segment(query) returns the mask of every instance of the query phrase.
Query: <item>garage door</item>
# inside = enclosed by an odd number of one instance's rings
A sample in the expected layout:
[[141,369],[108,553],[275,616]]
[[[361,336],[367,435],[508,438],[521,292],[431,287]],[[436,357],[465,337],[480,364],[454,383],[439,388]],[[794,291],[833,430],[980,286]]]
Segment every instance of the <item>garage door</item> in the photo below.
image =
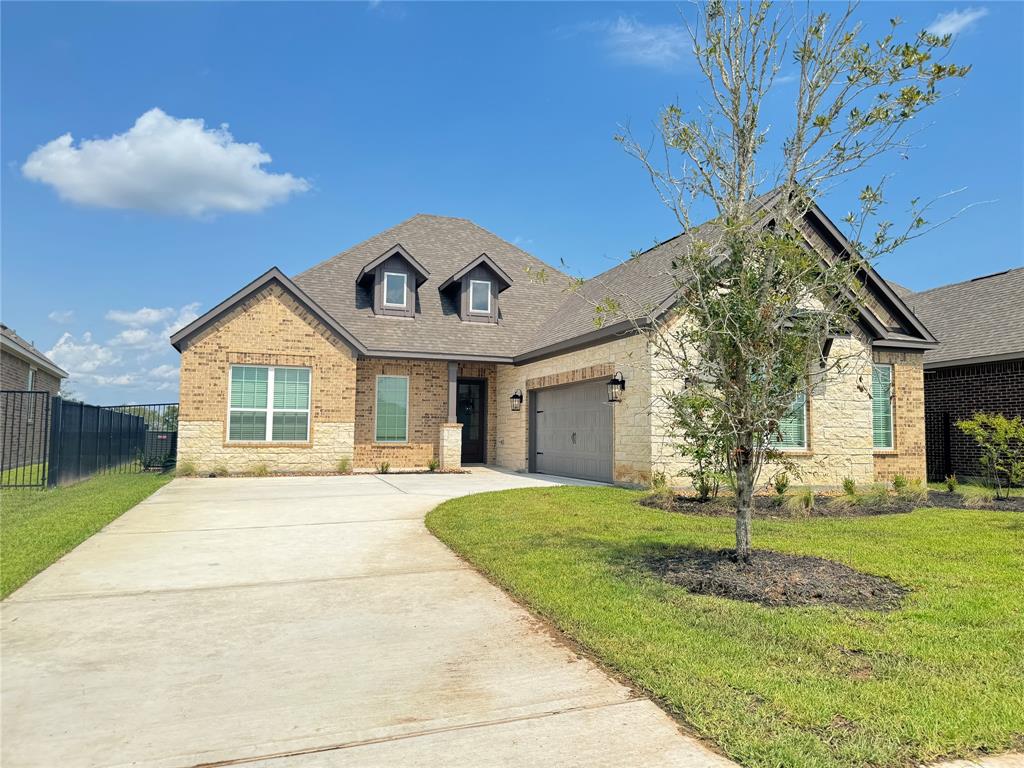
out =
[[534,430],[535,472],[610,482],[612,481],[613,433],[612,426],[613,406],[607,400],[606,382],[602,380],[549,389],[538,390],[531,393]]

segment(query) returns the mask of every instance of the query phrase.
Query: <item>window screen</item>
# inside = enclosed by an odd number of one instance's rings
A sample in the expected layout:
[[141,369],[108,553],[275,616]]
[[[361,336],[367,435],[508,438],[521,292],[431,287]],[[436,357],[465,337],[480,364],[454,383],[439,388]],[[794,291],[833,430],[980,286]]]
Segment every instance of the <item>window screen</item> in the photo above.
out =
[[378,376],[377,381],[375,440],[379,442],[406,442],[408,421],[408,378],[401,376]]
[[875,449],[889,449],[893,447],[893,429],[892,418],[893,414],[892,391],[892,366],[887,364],[874,364],[872,370],[872,409],[873,443]]

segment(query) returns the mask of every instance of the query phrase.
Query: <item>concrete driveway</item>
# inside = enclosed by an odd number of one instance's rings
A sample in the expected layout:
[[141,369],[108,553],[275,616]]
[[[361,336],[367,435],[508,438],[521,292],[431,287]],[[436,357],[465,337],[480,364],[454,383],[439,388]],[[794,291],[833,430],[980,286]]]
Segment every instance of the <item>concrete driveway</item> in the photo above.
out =
[[731,766],[682,733],[669,717],[580,657],[426,532],[423,514],[445,498],[501,488],[551,485],[551,480],[479,469],[468,475],[411,475],[246,479],[177,479],[11,595],[2,608],[2,763],[4,768],[94,766],[168,767],[242,765],[270,768],[364,766]]

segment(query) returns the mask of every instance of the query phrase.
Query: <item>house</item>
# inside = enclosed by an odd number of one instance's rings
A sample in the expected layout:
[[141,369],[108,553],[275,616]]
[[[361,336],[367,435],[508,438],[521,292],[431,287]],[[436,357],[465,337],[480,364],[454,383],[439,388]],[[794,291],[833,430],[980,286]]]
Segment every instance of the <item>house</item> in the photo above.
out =
[[[627,317],[596,326],[592,298],[620,289],[641,303],[672,310],[675,288],[664,276],[675,254],[689,245],[684,233],[572,289],[573,279],[466,219],[419,214],[291,278],[274,267],[174,335],[170,341],[181,353],[179,459],[202,470],[220,466],[240,473],[261,464],[272,471],[332,472],[343,458],[357,469],[371,469],[386,461],[392,469],[486,463],[508,468],[622,483],[645,483],[656,470],[673,475],[680,469],[656,395],[667,384],[652,373],[652,345]],[[863,272],[866,298],[851,334],[834,340],[830,354],[856,354],[857,364],[825,382],[817,371],[809,372],[808,389],[784,424],[785,443],[805,482],[834,485],[849,477],[861,482],[924,476],[922,357],[936,341],[902,301],[875,272]],[[816,209],[807,215],[807,239],[838,254],[849,246],[825,214]]]
[[12,391],[43,391],[54,395],[59,392],[62,380],[69,374],[51,361],[32,344],[21,337],[11,328],[4,324],[0,324],[0,389]]
[[1001,413],[1009,417],[1024,416],[1024,268],[1017,268],[915,293],[899,287],[905,301],[939,339],[940,344],[924,354],[924,371],[927,471],[929,479],[940,480],[951,473],[963,478],[978,475],[980,453],[975,442],[956,428],[956,422],[980,411]]

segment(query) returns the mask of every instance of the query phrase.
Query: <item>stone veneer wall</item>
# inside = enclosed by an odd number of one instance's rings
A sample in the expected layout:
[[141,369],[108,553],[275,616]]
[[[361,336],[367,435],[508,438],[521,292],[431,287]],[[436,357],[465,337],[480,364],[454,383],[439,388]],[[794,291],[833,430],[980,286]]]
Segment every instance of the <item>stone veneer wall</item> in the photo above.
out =
[[[246,472],[263,463],[272,472],[334,472],[340,459],[353,457],[356,364],[354,352],[328,328],[307,311],[284,289],[275,284],[258,292],[188,342],[181,354],[181,368],[178,461],[193,463],[201,473],[221,466],[231,472]],[[309,366],[311,370],[310,440],[303,443],[228,443],[227,438],[229,371],[231,364]]]
[[926,473],[925,448],[925,400],[923,366],[923,351],[899,351],[878,349],[874,351],[874,362],[893,364],[893,413],[894,449],[874,452],[874,473],[876,481],[889,482],[898,474],[910,480],[925,480]]
[[[497,437],[496,456],[498,465],[524,472],[528,467],[528,431],[531,391],[540,388],[599,378],[606,379],[618,369],[628,381],[622,402],[608,406],[615,409],[613,421],[614,443],[613,475],[616,482],[643,483],[650,480],[651,450],[649,410],[649,368],[647,364],[647,339],[641,335],[631,335],[597,345],[517,366],[497,365],[497,395],[501,402],[497,409]],[[524,392],[524,404],[520,411],[512,412],[507,400],[517,388]]]
[[[373,468],[383,461],[388,461],[393,469],[426,468],[431,459],[440,459],[439,446],[441,425],[447,421],[448,394],[447,361],[364,358],[358,361],[356,378],[355,441],[354,464],[357,469]],[[376,379],[379,375],[396,375],[409,377],[408,441],[404,443],[379,443],[375,441]]]

